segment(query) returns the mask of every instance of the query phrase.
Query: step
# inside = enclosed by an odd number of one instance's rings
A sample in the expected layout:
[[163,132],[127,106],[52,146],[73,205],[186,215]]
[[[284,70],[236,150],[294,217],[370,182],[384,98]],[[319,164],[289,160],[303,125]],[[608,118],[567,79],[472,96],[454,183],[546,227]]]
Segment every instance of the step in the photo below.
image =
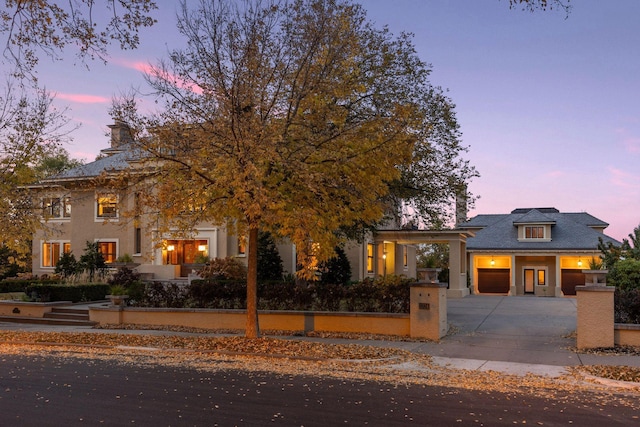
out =
[[81,309],[65,308],[54,307],[50,312],[43,315],[44,318],[55,319],[82,320],[89,320],[89,310],[85,309]]
[[57,325],[62,326],[95,326],[98,322],[87,320],[66,319],[48,318],[33,317],[9,316],[0,316],[0,322],[22,323],[33,324],[49,325],[53,326]]

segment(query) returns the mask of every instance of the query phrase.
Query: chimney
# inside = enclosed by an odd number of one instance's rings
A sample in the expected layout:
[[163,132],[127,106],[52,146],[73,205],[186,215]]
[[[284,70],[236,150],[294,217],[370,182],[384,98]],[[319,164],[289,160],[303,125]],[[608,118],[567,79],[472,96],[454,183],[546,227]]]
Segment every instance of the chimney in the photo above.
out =
[[132,141],[131,131],[129,126],[123,121],[116,120],[114,124],[108,126],[111,130],[111,149],[114,150],[120,149]]
[[462,223],[467,221],[468,210],[467,201],[468,197],[466,184],[462,184],[458,190],[456,194],[455,219],[455,227],[458,227]]

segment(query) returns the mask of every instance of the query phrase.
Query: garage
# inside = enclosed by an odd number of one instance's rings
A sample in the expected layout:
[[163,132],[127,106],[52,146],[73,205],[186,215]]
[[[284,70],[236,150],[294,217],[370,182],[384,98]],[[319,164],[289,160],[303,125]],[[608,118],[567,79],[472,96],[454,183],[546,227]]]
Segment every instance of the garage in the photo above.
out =
[[479,293],[494,293],[505,294],[509,292],[510,288],[510,269],[488,268],[486,269],[478,269],[478,289]]
[[561,272],[561,288],[564,295],[576,295],[575,287],[580,286],[585,284],[585,276],[582,270],[574,269],[563,269]]

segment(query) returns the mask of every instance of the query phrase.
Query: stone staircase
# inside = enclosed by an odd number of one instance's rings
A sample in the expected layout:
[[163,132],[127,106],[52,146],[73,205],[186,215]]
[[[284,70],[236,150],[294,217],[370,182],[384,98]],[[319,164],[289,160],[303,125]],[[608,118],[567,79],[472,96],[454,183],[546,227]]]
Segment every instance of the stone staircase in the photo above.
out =
[[51,312],[45,313],[43,317],[11,316],[0,316],[0,322],[24,323],[49,325],[72,326],[93,326],[98,323],[89,320],[89,310],[82,308],[60,307],[53,307]]

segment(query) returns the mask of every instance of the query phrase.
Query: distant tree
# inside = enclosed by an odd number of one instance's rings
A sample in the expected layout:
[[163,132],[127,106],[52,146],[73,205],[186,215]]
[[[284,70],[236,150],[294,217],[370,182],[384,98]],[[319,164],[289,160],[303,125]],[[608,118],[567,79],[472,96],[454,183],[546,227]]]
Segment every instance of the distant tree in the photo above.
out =
[[63,172],[70,169],[80,166],[84,164],[83,160],[71,158],[69,152],[62,147],[56,146],[46,155],[38,160],[34,167],[35,180],[40,180]]
[[640,260],[640,226],[638,226],[628,235],[628,239],[623,239],[621,245],[615,245],[609,241],[605,244],[601,237],[599,240],[598,248],[601,252],[600,256],[604,268],[612,269],[619,260],[630,259]]
[[257,262],[257,272],[259,281],[280,280],[283,278],[283,263],[276,245],[276,243],[272,235],[267,232],[260,232],[258,239]]
[[449,265],[449,244],[435,243],[433,244],[425,244],[417,246],[417,267],[422,268],[439,268],[446,269]]
[[53,97],[45,91],[36,91],[35,99],[24,89],[8,84],[4,93],[0,95],[0,218],[0,243],[21,253],[28,253],[30,246],[29,242],[35,227],[39,225],[39,218],[36,214],[31,198],[30,191],[26,189],[25,185],[31,184],[39,178],[37,167],[52,155],[61,153],[61,144],[66,141],[70,130],[65,110],[59,111],[52,106]]
[[335,248],[335,256],[319,264],[318,269],[321,273],[320,282],[323,284],[339,284],[344,285],[348,284],[351,279],[351,275],[352,271],[350,262],[344,250],[340,245]]
[[0,280],[10,277],[14,277],[18,275],[17,274],[25,271],[25,264],[24,259],[20,259],[20,254],[15,250],[11,249],[4,245],[0,245]]

